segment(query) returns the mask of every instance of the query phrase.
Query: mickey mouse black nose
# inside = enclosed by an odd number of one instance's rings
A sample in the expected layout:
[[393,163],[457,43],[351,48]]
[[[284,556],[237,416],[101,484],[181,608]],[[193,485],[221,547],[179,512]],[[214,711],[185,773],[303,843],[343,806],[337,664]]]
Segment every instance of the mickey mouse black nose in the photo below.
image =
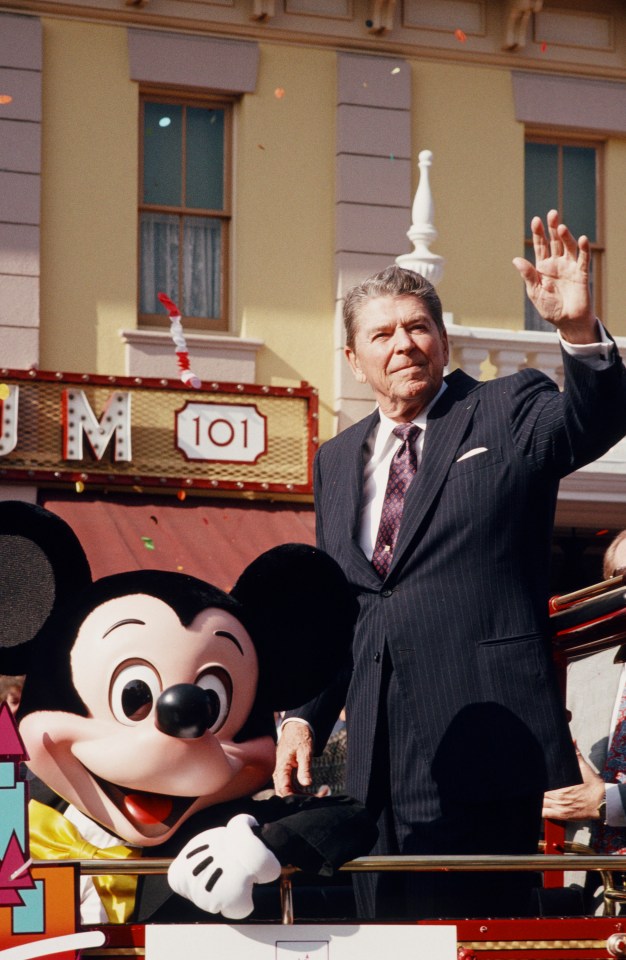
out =
[[188,739],[198,738],[203,735],[210,725],[210,717],[205,692],[198,686],[191,684],[176,684],[164,690],[158,699],[156,705],[156,726],[158,730],[167,735],[174,737]]

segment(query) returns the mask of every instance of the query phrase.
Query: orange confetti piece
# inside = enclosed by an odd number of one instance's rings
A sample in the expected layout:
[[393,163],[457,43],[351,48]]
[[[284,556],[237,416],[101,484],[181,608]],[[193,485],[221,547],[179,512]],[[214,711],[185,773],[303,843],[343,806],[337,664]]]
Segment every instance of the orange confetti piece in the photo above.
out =
[[459,28],[457,28],[454,33],[455,38],[461,43],[465,43],[467,39],[467,36],[463,30]]
[[13,97],[11,95],[5,94],[1,94],[0,97],[0,105],[5,105],[9,104],[13,101]]
[[284,98],[285,94],[285,92],[284,88],[277,87],[274,92],[274,95],[276,99],[280,99]]
[[186,492],[183,490],[179,490],[176,495],[177,497],[180,501],[184,501],[186,498]]

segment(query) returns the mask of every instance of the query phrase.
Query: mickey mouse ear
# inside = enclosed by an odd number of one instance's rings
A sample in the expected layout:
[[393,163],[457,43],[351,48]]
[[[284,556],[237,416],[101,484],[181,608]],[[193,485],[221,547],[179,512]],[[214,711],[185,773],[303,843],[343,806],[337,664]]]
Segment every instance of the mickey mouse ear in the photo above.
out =
[[252,562],[237,582],[231,594],[244,606],[245,621],[256,645],[262,679],[260,685],[266,694],[265,701],[275,710],[296,707],[319,693],[331,680],[350,653],[353,627],[358,609],[352,589],[338,564],[327,553],[305,544],[287,544],[268,551]]
[[2,501],[0,505],[0,667],[4,673],[21,673],[27,670],[30,643],[38,634],[56,607],[69,595],[92,581],[87,559],[77,538],[69,526],[57,516],[35,505],[21,501]]

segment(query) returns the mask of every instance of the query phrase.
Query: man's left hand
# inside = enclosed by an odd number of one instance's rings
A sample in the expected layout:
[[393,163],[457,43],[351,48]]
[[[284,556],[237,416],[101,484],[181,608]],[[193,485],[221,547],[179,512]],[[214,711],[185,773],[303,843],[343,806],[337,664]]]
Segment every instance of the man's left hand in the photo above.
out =
[[580,770],[583,780],[581,784],[574,785],[545,793],[542,813],[543,817],[558,820],[577,821],[598,819],[598,809],[605,796],[605,783],[602,779],[585,760],[577,749],[577,754]]
[[543,318],[558,328],[564,339],[572,343],[582,344],[598,342],[599,337],[596,318],[593,314],[589,281],[590,253],[590,242],[586,236],[581,236],[577,242],[565,224],[561,223],[557,210],[551,210],[547,216],[548,234],[540,217],[534,217],[531,224],[535,257],[535,265],[522,258],[516,258],[512,261],[524,280],[528,297]]

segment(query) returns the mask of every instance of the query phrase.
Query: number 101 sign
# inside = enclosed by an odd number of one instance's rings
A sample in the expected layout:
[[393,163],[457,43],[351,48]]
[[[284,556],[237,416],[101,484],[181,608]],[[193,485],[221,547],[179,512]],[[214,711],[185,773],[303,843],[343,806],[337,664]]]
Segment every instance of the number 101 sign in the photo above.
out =
[[255,463],[267,448],[267,434],[266,417],[258,411],[254,404],[233,404],[189,402],[176,413],[176,446],[188,460]]

